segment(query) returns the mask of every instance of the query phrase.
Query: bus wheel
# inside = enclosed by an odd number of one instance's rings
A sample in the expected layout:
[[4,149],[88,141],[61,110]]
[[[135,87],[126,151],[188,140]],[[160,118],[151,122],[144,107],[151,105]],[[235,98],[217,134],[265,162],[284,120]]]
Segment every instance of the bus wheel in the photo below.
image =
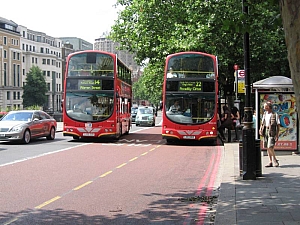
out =
[[169,144],[174,144],[174,140],[170,139],[166,139],[168,145]]
[[74,141],[75,140],[79,140],[79,136],[73,136]]

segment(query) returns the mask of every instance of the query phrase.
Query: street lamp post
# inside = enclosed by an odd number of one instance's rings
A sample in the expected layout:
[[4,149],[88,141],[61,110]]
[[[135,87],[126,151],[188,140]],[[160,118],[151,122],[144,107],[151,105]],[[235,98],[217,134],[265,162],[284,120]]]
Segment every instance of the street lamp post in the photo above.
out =
[[[249,39],[249,32],[246,31],[244,34],[244,56],[245,78],[245,96],[244,119],[244,126],[242,131],[243,133],[242,137],[243,151],[243,180],[256,180],[256,154],[255,147],[254,130],[252,127],[253,123],[252,116],[253,115],[252,108],[250,102],[251,98],[250,96],[251,92],[250,81],[250,62]],[[248,14],[249,13],[248,8],[247,0],[243,0],[243,13]]]

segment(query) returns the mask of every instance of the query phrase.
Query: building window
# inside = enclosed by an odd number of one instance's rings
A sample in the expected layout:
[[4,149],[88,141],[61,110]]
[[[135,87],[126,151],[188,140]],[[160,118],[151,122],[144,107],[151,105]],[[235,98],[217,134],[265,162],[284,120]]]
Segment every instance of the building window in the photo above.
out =
[[7,37],[4,36],[3,39],[3,44],[6,45],[7,45]]
[[8,51],[4,50],[4,56],[3,56],[6,60],[7,56],[7,52]]
[[44,53],[44,48],[41,47],[40,50],[41,53]]
[[4,81],[3,85],[6,86],[7,86],[7,63],[4,63]]
[[7,100],[10,100],[10,91],[7,91]]
[[47,86],[49,92],[50,90],[50,83],[47,83]]

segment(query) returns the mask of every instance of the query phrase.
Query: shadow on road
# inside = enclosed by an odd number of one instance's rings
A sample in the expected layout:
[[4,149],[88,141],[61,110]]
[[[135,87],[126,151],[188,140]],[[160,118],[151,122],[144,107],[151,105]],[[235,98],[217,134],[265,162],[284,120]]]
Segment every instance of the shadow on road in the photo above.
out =
[[[133,214],[126,214],[127,209],[122,210],[122,206],[115,208],[111,208],[107,205],[102,207],[108,208],[107,209],[106,215],[102,215],[88,216],[74,210],[65,210],[61,209],[47,210],[48,209],[34,210],[29,209],[17,212],[0,212],[0,224],[7,224],[22,225],[26,224],[47,225],[66,225],[70,224],[83,225],[106,225],[111,224],[116,225],[120,224],[134,225],[157,224],[170,224],[174,225],[178,224],[182,225],[184,221],[190,218],[197,219],[197,210],[190,211],[190,204],[194,204],[197,208],[204,204],[207,204],[211,207],[216,207],[217,199],[213,200],[203,197],[196,196],[192,193],[187,191],[181,191],[178,193],[171,193],[163,195],[159,193],[147,193],[141,194],[146,198],[149,196],[156,196],[157,200],[150,203],[146,209],[139,211],[137,211]],[[213,224],[214,215],[207,214],[203,216],[210,222],[204,224]],[[97,207],[101,208],[101,198]]]

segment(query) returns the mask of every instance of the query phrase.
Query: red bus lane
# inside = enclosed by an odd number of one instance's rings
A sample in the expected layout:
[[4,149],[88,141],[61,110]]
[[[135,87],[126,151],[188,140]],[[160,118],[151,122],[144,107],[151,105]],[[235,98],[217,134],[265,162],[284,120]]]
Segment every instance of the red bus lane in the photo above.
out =
[[215,188],[222,147],[215,146],[173,145],[167,145],[161,139],[161,127],[147,129],[125,136],[117,142],[111,143],[89,143],[72,149],[6,166],[0,168],[0,177],[1,181],[0,190],[0,224],[66,224],[72,221],[76,224],[149,224],[153,222],[160,222],[164,224],[203,224],[208,205],[189,200],[198,196],[209,196]]

